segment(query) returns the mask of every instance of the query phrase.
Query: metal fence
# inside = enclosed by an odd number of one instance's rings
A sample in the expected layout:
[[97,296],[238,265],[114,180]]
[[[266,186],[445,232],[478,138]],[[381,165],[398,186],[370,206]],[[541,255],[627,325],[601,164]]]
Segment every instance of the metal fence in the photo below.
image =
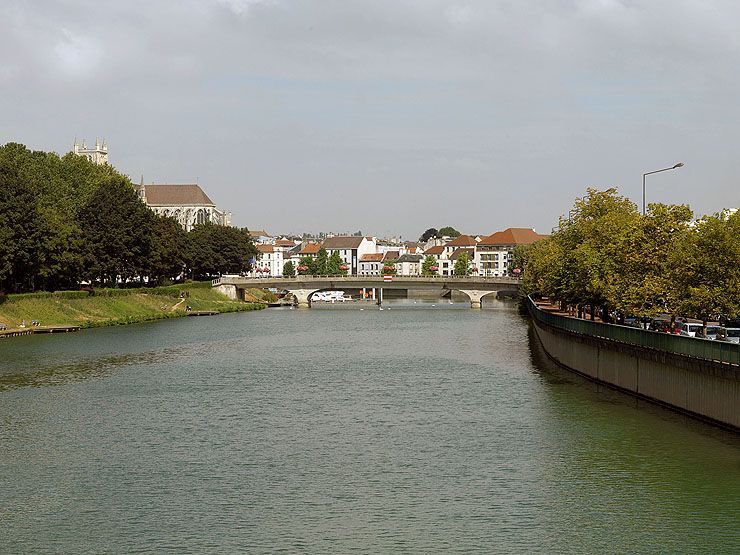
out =
[[638,346],[700,359],[719,362],[734,365],[740,365],[740,345],[734,343],[689,337],[645,330],[631,327],[585,320],[553,314],[540,309],[530,298],[531,314],[536,320],[555,327],[576,333],[605,339],[626,344]]

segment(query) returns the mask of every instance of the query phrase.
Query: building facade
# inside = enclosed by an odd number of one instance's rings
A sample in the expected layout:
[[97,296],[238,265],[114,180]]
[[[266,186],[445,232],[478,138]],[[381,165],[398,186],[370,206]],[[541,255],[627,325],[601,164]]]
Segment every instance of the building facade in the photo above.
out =
[[218,225],[231,226],[231,213],[218,209],[198,184],[143,184],[143,178],[141,183],[137,188],[138,194],[151,210],[160,215],[173,218],[187,231],[191,231],[195,225],[202,224],[208,222]]
[[351,275],[358,275],[360,258],[364,255],[377,252],[377,244],[375,238],[360,236],[337,236],[328,238],[323,241],[322,245],[330,256],[337,251],[344,264],[348,266],[348,273]]
[[495,233],[481,239],[476,248],[475,263],[481,276],[492,277],[508,276],[512,271],[511,263],[514,249],[519,245],[531,244],[548,236],[539,234],[533,229],[527,228],[509,228],[503,231]]

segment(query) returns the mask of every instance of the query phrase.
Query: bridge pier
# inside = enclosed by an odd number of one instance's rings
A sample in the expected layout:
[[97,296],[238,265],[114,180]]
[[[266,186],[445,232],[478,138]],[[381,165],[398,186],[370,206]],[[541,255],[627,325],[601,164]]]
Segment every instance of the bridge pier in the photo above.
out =
[[490,294],[495,294],[495,291],[468,290],[460,290],[461,292],[466,294],[469,297],[472,309],[481,309],[481,301],[484,296]]
[[228,284],[221,283],[215,287],[216,290],[230,298],[230,299],[235,301],[238,300],[237,289],[236,285]]
[[310,295],[319,290],[317,289],[287,289],[295,297],[298,308],[310,308],[310,300],[309,302]]

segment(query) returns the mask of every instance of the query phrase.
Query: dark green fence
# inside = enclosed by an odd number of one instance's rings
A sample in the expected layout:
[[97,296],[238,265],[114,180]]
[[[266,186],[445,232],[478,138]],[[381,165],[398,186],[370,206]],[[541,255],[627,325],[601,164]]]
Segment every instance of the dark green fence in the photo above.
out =
[[535,319],[551,326],[584,335],[602,338],[622,343],[644,347],[706,360],[715,361],[735,365],[740,365],[740,345],[734,343],[695,338],[650,331],[625,326],[603,323],[551,314],[538,308],[530,298],[530,312]]

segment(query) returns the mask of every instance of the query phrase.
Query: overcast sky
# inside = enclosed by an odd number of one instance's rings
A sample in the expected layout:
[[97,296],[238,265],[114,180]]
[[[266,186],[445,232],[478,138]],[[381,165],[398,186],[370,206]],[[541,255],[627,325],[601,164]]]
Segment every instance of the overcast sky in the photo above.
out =
[[417,238],[426,228],[452,225],[465,232],[487,233],[513,226],[548,232],[589,185],[601,189],[614,186],[640,205],[642,173],[683,161],[685,168],[648,177],[648,201],[687,203],[701,215],[740,204],[740,3],[732,0],[576,0],[510,1],[376,0],[128,0],[120,2],[2,0],[0,7],[0,142],[17,141],[36,149],[68,152],[75,137],[108,139],[111,163],[138,182],[199,183],[219,207],[232,211],[235,224],[276,233],[330,230]]

